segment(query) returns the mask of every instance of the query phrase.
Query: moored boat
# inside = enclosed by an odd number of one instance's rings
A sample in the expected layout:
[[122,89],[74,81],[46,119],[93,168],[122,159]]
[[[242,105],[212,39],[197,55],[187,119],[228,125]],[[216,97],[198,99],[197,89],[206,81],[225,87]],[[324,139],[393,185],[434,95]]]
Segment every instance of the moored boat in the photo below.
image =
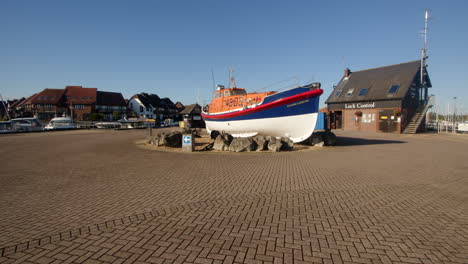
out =
[[207,108],[202,112],[202,116],[205,120],[207,131],[210,132],[215,130],[229,133],[236,137],[247,137],[259,134],[267,136],[284,137],[288,137],[294,142],[300,142],[305,140],[311,136],[314,130],[317,118],[319,103],[319,98],[323,91],[320,87],[320,83],[314,83],[280,92],[247,93],[244,89],[235,87],[226,89],[222,86],[218,86],[217,90],[214,95],[214,98]]

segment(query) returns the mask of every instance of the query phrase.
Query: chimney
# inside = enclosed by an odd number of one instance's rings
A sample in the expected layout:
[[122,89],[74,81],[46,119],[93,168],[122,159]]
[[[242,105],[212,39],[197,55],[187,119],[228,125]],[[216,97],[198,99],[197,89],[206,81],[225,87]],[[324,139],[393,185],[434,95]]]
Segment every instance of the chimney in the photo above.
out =
[[350,76],[351,72],[349,68],[346,68],[344,71],[344,77],[347,78]]

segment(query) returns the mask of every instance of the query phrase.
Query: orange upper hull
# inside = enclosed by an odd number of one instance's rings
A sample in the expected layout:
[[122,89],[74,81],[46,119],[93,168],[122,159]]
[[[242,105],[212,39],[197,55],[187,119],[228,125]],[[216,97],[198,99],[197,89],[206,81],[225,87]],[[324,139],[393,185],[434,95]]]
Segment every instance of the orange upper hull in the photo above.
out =
[[255,104],[261,103],[265,97],[277,93],[275,92],[251,93],[246,93],[244,89],[238,88],[232,88],[228,89],[224,89],[216,91],[214,98],[209,105],[208,113],[216,113],[227,112],[232,110],[241,108],[249,106]]

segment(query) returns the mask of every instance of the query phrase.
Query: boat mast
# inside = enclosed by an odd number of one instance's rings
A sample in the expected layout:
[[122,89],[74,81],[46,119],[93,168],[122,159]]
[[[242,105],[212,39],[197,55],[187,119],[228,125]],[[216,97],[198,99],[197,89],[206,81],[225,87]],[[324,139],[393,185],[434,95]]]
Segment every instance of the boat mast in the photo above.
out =
[[[235,79],[233,75],[234,70],[232,69],[234,68],[230,67],[229,76],[230,80],[229,87],[227,88],[237,88],[236,85]],[[232,84],[232,87],[231,86]]]
[[9,113],[9,112],[4,100],[3,99],[2,95],[0,93],[0,99],[2,102],[4,108],[7,115],[9,121],[11,119]]
[[426,10],[425,13],[425,23],[423,35],[424,39],[424,45],[421,52],[420,78],[421,90],[421,97],[422,97],[424,93],[424,102],[427,102],[427,96],[428,98],[427,92],[425,78],[424,79],[425,74],[424,70],[426,65],[425,66],[427,57],[428,59],[427,52],[427,43],[428,25],[428,21],[429,17],[428,10]]

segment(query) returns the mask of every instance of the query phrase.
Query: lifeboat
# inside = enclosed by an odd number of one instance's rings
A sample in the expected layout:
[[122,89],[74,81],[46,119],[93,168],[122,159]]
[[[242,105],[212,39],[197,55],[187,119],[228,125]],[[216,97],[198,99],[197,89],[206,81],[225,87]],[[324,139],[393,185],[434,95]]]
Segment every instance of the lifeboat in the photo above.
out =
[[284,137],[288,137],[295,143],[303,141],[310,137],[314,130],[317,119],[319,103],[319,98],[323,91],[320,87],[320,83],[312,83],[307,85],[279,92],[248,93],[242,88],[225,88],[219,84],[210,104],[203,109],[202,116],[205,122],[208,133],[212,131],[217,131],[229,133],[235,137],[247,137],[254,136],[258,134],[266,136]]

